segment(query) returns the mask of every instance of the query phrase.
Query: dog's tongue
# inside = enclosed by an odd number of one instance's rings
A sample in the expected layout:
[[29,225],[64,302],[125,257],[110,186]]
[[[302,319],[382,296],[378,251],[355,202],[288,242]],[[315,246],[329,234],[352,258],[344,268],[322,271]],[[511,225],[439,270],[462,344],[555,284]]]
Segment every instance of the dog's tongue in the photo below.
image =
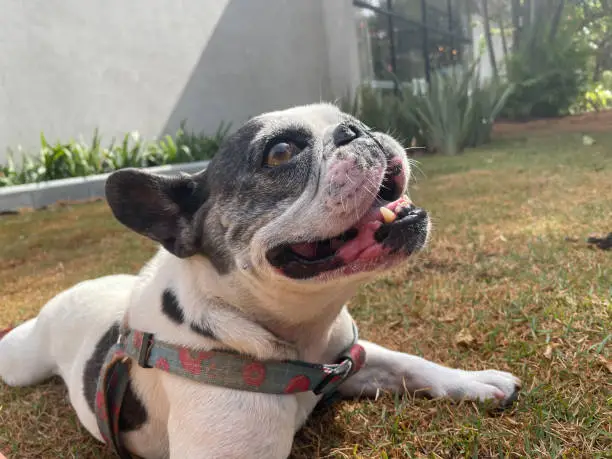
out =
[[[374,233],[384,224],[384,218],[379,207],[373,207],[355,226],[358,232],[356,237],[343,245],[337,252],[337,256],[347,263],[350,263],[358,258],[365,259],[369,259],[377,257],[383,254],[384,250],[383,246],[375,240]],[[384,207],[390,211],[395,217],[397,206],[407,206],[411,204],[410,200],[403,195],[401,198],[388,204]]]
[[386,217],[383,214],[380,207],[372,207],[359,221],[354,227],[357,231],[356,237],[345,243],[341,238],[336,238],[323,242],[308,242],[293,244],[291,246],[291,250],[298,255],[308,260],[312,260],[331,255],[335,252],[338,258],[346,263],[350,263],[358,258],[365,259],[370,259],[382,255],[384,249],[380,243],[377,243],[374,237],[375,232],[381,227],[387,218],[392,219],[386,223],[394,220],[398,206],[407,206],[411,204],[407,197],[404,196],[399,199],[386,205],[384,210]]
[[362,253],[379,244],[377,244],[374,238],[374,234],[383,224],[380,218],[380,211],[377,207],[366,214],[355,227],[358,231],[357,236],[343,245],[337,252],[337,256],[342,259],[345,263],[349,263],[357,259]]

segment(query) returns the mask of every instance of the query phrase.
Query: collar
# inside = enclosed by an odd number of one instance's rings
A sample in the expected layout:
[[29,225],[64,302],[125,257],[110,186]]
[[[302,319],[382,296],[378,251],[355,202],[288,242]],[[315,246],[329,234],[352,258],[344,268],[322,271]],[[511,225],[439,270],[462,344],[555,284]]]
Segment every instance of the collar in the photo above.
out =
[[222,350],[200,351],[158,340],[150,333],[125,328],[119,338],[118,344],[129,358],[130,356],[141,368],[154,368],[199,382],[240,390],[273,394],[285,394],[312,391],[316,394],[325,394],[335,391],[338,386],[362,367],[365,360],[365,350],[358,342],[358,330],[353,322],[353,339],[349,347],[342,352],[333,364],[317,364],[296,360],[268,360],[262,361],[235,352]]

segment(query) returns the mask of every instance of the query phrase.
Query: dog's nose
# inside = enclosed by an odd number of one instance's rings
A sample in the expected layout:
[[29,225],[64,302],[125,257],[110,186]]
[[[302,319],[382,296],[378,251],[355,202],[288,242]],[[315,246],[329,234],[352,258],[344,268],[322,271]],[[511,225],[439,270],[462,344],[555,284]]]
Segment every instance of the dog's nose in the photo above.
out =
[[347,144],[351,142],[355,139],[361,136],[363,132],[359,127],[354,124],[350,123],[341,123],[334,128],[332,135],[333,141],[336,147],[339,147]]

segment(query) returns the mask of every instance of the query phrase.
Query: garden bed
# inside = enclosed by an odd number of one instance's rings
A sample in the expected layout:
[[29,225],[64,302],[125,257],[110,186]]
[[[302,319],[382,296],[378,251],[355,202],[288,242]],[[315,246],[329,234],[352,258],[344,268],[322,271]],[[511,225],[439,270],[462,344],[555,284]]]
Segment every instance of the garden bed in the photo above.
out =
[[542,119],[532,120],[524,122],[498,121],[494,124],[493,133],[497,135],[523,135],[536,132],[541,134],[555,132],[561,133],[566,132],[580,133],[595,132],[612,132],[612,109],[599,112],[594,112],[556,118]]

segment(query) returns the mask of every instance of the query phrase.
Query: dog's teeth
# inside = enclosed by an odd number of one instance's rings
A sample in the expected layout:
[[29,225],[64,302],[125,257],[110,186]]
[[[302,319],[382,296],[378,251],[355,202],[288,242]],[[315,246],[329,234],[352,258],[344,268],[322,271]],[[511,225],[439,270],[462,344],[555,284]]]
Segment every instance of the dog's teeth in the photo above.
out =
[[388,224],[393,222],[396,218],[396,214],[392,211],[389,209],[385,207],[380,207],[380,211],[382,215],[384,222]]
[[399,205],[405,207],[409,207],[412,203],[408,196],[404,195],[400,198]]

